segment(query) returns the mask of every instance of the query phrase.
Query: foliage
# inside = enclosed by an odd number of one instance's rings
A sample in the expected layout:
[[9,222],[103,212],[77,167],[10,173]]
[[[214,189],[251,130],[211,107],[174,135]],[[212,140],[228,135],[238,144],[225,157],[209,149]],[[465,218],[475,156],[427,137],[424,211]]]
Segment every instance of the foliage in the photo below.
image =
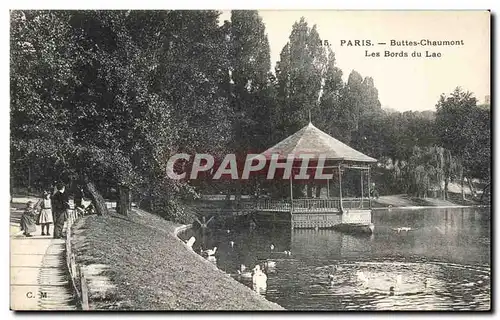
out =
[[[255,181],[249,187],[226,182],[216,187],[193,181],[175,181],[165,177],[166,161],[175,153],[207,152],[218,158],[229,152],[239,153],[260,152],[302,128],[310,119],[316,126],[334,137],[379,160],[373,176],[382,193],[407,193],[424,196],[436,188],[446,197],[448,183],[468,177],[490,181],[491,112],[488,106],[478,106],[473,95],[458,88],[448,96],[441,96],[434,112],[392,112],[382,110],[374,80],[353,70],[344,82],[332,48],[322,45],[316,26],[311,26],[302,18],[294,24],[288,42],[283,48],[272,75],[269,44],[264,24],[257,11],[233,11],[230,20],[220,24],[218,11],[122,11],[50,11],[24,10],[11,12],[10,66],[11,70],[11,180],[13,186],[32,186],[38,189],[47,188],[57,180],[69,182],[89,179],[102,194],[107,190],[125,188],[132,191],[134,201],[170,219],[188,221],[191,213],[183,211],[183,200],[197,197],[199,192],[215,189],[230,192],[253,192]],[[356,193],[359,177],[353,177],[353,187],[346,186],[346,194]],[[286,186],[268,184],[271,190],[288,194]]]
[[280,56],[280,60],[276,66],[277,90],[277,103],[274,120],[277,132],[274,138],[280,140],[297,131],[307,123],[309,112],[315,108],[319,101],[324,75],[327,63],[327,55],[325,47],[321,45],[319,35],[315,25],[311,29],[303,17],[300,21],[295,23],[292,28],[288,43],[284,47]]

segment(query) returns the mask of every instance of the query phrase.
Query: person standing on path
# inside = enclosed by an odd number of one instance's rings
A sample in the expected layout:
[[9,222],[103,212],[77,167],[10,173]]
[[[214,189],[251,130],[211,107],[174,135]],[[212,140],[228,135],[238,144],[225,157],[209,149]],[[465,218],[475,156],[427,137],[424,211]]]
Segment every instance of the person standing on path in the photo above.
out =
[[77,185],[76,188],[74,195],[74,199],[75,203],[74,202],[75,208],[77,208],[81,207],[84,195],[83,187],[81,185]]
[[[52,225],[53,221],[53,217],[50,193],[49,191],[44,191],[44,198],[36,205],[41,207],[39,218],[38,216],[38,222],[41,226],[41,235],[50,235],[49,228],[51,223]],[[46,227],[46,234],[44,231]]]
[[65,186],[60,183],[57,187],[57,191],[52,198],[52,203],[54,226],[54,230],[53,232],[55,240],[63,237],[62,232],[64,225],[65,219],[67,214],[67,210],[70,208],[69,203],[69,199],[68,195],[65,191]]
[[32,237],[32,233],[36,231],[36,213],[34,208],[34,204],[32,201],[28,201],[26,205],[26,208],[24,212],[21,217],[21,223],[20,221],[21,229],[26,237]]

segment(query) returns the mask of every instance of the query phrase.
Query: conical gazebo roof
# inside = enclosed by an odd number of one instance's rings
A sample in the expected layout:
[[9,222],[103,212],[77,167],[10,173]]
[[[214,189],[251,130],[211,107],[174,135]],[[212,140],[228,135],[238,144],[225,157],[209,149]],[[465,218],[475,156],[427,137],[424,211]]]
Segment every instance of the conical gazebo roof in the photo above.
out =
[[279,154],[279,159],[284,159],[290,154],[296,155],[305,154],[312,154],[316,160],[323,155],[327,160],[340,161],[364,162],[366,163],[378,161],[354,149],[334,138],[317,128],[311,122],[308,125],[282,141],[262,153],[269,160],[273,154]]

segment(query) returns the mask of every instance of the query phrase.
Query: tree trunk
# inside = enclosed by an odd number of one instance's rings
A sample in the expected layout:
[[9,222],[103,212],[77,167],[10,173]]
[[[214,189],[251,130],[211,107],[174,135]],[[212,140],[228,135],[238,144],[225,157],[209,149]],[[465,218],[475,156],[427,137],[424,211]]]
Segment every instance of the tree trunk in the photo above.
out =
[[242,193],[242,186],[239,179],[235,181],[236,187],[236,192],[235,197],[236,203],[239,203],[241,199]]
[[109,214],[104,198],[102,196],[91,181],[85,178],[85,182],[86,188],[90,194],[93,203],[95,207],[96,213],[99,215],[105,215]]
[[480,200],[481,204],[483,202],[484,196],[487,189],[489,188],[490,184],[489,182],[482,190],[482,192]]
[[443,199],[446,200],[448,199],[448,191],[449,177],[445,177],[444,191],[444,195]]
[[132,210],[132,192],[129,188],[128,197],[128,210]]
[[128,214],[129,202],[129,189],[127,186],[123,185],[119,184],[121,185],[118,185],[118,196],[116,210],[119,214],[127,216],[126,215]]
[[476,197],[476,193],[473,186],[472,181],[472,179],[471,178],[467,178],[468,185],[471,191],[471,195],[474,199]]
[[465,179],[463,172],[463,166],[460,170],[460,176],[461,186],[462,200],[466,200],[464,189],[464,177]]

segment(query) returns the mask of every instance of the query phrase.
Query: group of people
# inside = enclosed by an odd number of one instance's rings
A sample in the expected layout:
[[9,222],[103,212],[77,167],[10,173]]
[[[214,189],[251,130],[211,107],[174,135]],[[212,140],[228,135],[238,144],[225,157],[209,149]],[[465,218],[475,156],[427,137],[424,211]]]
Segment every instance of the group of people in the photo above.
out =
[[[63,184],[56,184],[56,191],[51,195],[51,191],[44,191],[42,199],[35,204],[33,201],[28,201],[26,208],[21,218],[21,229],[26,237],[32,237],[36,229],[37,224],[41,225],[41,236],[50,236],[50,225],[54,223],[53,234],[53,238],[58,239],[63,237],[62,233],[65,221],[68,215],[68,210],[70,209],[69,196]],[[92,204],[86,209],[82,204],[83,193],[80,187],[75,197],[75,209],[77,210],[82,214],[92,211]]]

